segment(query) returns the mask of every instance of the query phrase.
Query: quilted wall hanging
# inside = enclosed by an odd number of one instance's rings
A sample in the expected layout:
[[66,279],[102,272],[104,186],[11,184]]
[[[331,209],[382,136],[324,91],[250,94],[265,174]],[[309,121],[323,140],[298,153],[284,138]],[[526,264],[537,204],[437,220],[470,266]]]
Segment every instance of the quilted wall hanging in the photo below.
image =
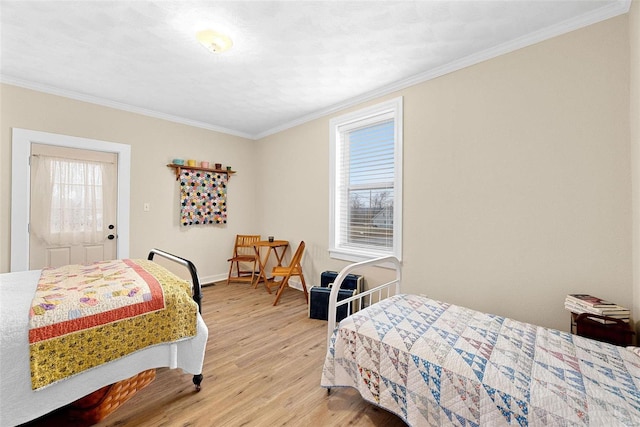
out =
[[227,174],[206,171],[183,169],[180,174],[180,183],[181,215],[180,219],[181,225],[186,226],[205,224],[225,224],[227,219],[226,199],[227,183],[228,178]]

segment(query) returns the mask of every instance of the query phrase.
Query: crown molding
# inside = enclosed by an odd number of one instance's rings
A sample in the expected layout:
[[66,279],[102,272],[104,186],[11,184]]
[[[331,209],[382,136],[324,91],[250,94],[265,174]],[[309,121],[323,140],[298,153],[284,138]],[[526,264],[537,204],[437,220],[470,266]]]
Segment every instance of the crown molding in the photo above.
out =
[[338,103],[256,134],[251,134],[206,123],[192,120],[80,93],[55,88],[0,74],[0,83],[4,83],[51,94],[156,118],[253,140],[259,140],[266,137],[357,105],[372,100],[376,99],[447,74],[552,38],[623,14],[628,12],[632,0],[621,0],[606,4],[602,7],[593,11],[565,21],[492,48],[459,59],[429,71],[421,73]]
[[436,78],[505,54],[579,29],[623,14],[629,11],[631,0],[621,0],[614,3],[609,3],[598,9],[541,30],[457,60],[423,73],[418,74],[344,101],[295,120],[278,126],[256,135],[255,139],[260,139],[302,124],[392,93]]
[[190,126],[254,140],[255,139],[253,135],[235,130],[213,125],[208,123],[192,120],[155,111],[117,102],[102,98],[71,91],[55,88],[50,86],[32,82],[17,78],[0,74],[0,83],[11,85],[63,97],[129,112]]

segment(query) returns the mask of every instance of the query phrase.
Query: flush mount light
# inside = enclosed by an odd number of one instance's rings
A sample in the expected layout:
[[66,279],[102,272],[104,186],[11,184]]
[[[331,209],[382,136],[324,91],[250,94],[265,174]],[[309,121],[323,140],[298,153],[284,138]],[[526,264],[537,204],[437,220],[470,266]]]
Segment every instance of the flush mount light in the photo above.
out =
[[229,49],[233,46],[232,40],[227,36],[213,30],[204,30],[196,32],[196,37],[200,44],[204,46],[208,50],[214,53],[221,53]]

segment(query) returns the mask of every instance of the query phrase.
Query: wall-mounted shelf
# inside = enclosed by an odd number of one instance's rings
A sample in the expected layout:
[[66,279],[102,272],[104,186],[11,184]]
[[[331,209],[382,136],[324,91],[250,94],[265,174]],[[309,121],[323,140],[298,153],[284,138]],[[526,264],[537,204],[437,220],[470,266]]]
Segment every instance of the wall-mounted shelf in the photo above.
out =
[[223,169],[217,169],[205,168],[193,166],[182,165],[172,164],[167,164],[167,168],[168,167],[175,169],[176,180],[179,180],[182,169],[197,170],[212,172],[219,173],[223,173],[228,175],[228,179],[230,179],[230,176],[236,173],[236,171],[229,170]]

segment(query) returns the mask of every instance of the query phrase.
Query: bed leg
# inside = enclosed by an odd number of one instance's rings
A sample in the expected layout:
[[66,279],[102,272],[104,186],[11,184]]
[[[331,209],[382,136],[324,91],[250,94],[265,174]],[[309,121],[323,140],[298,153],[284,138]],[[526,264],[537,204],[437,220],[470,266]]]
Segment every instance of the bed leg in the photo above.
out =
[[329,396],[331,392],[331,388],[327,388],[327,395]]
[[195,386],[196,391],[199,392],[201,389],[201,383],[203,379],[203,374],[193,375],[193,382]]

